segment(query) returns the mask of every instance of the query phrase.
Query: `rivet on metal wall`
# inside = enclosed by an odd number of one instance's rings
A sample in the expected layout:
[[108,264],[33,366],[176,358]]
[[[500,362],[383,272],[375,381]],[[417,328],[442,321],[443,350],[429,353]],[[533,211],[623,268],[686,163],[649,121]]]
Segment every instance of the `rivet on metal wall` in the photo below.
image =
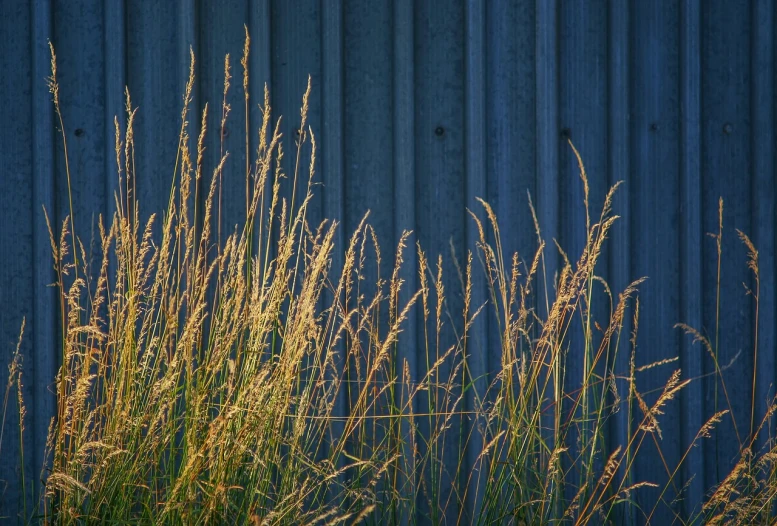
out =
[[74,135],[77,137],[82,137],[85,133],[84,129],[78,128],[76,130],[75,128]]
[[726,135],[730,135],[733,131],[733,126],[731,123],[727,122],[726,122],[723,127],[723,131]]
[[445,132],[445,129],[441,126],[437,126],[435,130],[435,134],[439,137],[443,136]]
[[224,126],[221,131],[222,137],[226,138],[227,137],[228,137],[230,132],[228,127]]
[[655,132],[659,131],[660,129],[660,125],[656,122],[654,122],[650,124],[650,131]]

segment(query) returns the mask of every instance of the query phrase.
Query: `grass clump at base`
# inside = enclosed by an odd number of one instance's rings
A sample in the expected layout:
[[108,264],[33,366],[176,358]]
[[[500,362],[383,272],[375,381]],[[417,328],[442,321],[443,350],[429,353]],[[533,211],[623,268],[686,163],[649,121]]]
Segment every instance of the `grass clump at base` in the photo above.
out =
[[[49,225],[59,294],[62,331],[61,366],[56,379],[57,415],[51,420],[40,504],[23,503],[24,517],[65,524],[99,521],[123,523],[385,524],[424,521],[469,524],[607,523],[630,514],[650,519],[680,470],[673,468],[653,510],[635,509],[633,493],[653,483],[633,480],[633,464],[645,439],[660,435],[659,418],[669,401],[690,382],[675,369],[650,405],[636,387],[640,371],[673,360],[636,368],[634,356],[638,319],[637,280],[615,297],[595,271],[606,237],[617,217],[611,214],[612,187],[596,220],[589,215],[587,176],[576,149],[585,196],[587,238],[583,251],[573,263],[564,252],[546,317],[539,314],[535,283],[545,283],[544,244],[535,218],[539,247],[529,263],[504,256],[495,212],[482,200],[486,221],[471,213],[480,235],[475,254],[468,252],[461,278],[464,313],[448,312],[441,258],[434,269],[420,245],[407,256],[407,232],[400,238],[390,279],[377,281],[372,297],[364,291],[365,265],[380,263],[379,244],[365,216],[345,247],[334,246],[336,222],[307,223],[316,154],[315,134],[306,124],[310,83],[304,95],[293,176],[282,172],[283,143],[265,91],[256,155],[245,167],[245,221],[229,236],[221,236],[221,188],[226,157],[224,144],[213,174],[203,174],[208,105],[192,152],[189,120],[195,66],[193,54],[178,138],[178,150],[167,209],[142,224],[135,188],[133,125],[136,111],[126,94],[127,126],[122,131],[116,121],[115,150],[119,185],[113,217],[99,221],[100,264],[94,269],[75,230],[72,209],[57,231]],[[695,521],[759,522],[771,516],[774,500],[774,443],[770,440],[760,454],[753,454],[754,437],[736,468],[714,492]],[[480,379],[471,377],[467,357],[486,350],[474,348],[468,333],[488,313],[495,321],[502,362],[484,392],[473,392],[471,408],[463,400]],[[404,322],[419,309],[427,368],[417,380],[397,358]],[[417,257],[420,288],[402,305],[400,270],[405,257]],[[606,438],[609,420],[620,410],[626,411],[627,443],[612,446]],[[473,272],[485,272],[488,302],[473,303]],[[711,433],[728,411],[720,410],[704,425],[688,448]],[[246,133],[248,147],[248,37],[243,55]],[[14,359],[4,405],[14,385],[21,394],[21,364]],[[609,308],[606,327],[592,319],[592,305],[603,301]],[[221,125],[227,120],[230,67],[227,58]],[[53,49],[51,88],[62,131]],[[567,378],[569,360],[581,360],[581,378]],[[444,449],[457,447],[458,464],[443,463]],[[301,150],[308,140],[311,148],[306,182]],[[758,277],[757,252],[745,236],[752,268]],[[335,250],[344,250],[343,268],[332,268]],[[19,430],[23,430],[24,402],[19,394]],[[290,201],[282,197],[284,183],[292,186]],[[715,358],[711,342],[694,332]],[[453,427],[454,418],[468,419],[468,426]],[[634,331],[622,333],[629,319]]]

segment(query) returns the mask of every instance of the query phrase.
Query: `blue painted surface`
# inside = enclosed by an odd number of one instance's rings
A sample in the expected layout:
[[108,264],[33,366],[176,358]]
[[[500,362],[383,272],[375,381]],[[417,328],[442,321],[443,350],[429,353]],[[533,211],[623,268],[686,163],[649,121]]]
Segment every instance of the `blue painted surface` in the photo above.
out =
[[[583,242],[582,190],[567,136],[577,145],[587,166],[595,211],[611,183],[625,181],[614,208],[621,217],[600,270],[616,292],[643,275],[637,366],[674,356],[688,378],[712,372],[711,359],[672,326],[683,321],[714,335],[716,266],[715,241],[705,233],[717,231],[717,197],[725,199],[719,362],[735,361],[723,372],[740,434],[747,434],[754,392],[756,413],[762,415],[776,379],[775,300],[775,4],[767,0],[623,2],[542,0],[421,2],[234,0],[224,4],[199,0],[116,2],[0,1],[0,371],[5,371],[24,316],[28,329],[22,348],[25,358],[27,481],[37,481],[43,440],[52,410],[51,383],[58,359],[57,312],[42,205],[60,224],[68,209],[62,148],[44,79],[49,73],[47,39],[57,47],[63,110],[72,169],[76,228],[88,240],[98,213],[109,212],[114,188],[113,116],[122,112],[125,83],[140,110],[137,125],[138,192],[144,217],[165,205],[170,185],[190,45],[197,56],[198,80],[190,121],[199,122],[202,105],[211,104],[210,130],[218,130],[225,53],[232,54],[232,112],[226,135],[230,156],[225,184],[222,236],[244,217],[241,64],[244,23],[251,34],[251,130],[256,126],[264,82],[270,87],[275,113],[283,115],[286,138],[299,126],[298,104],[309,74],[313,82],[310,122],[319,140],[318,186],[309,219],[331,217],[341,221],[340,246],[367,210],[385,251],[409,228],[433,261],[443,253],[448,276],[455,276],[449,247],[462,259],[477,236],[464,207],[478,210],[474,197],[487,197],[499,215],[505,248],[529,258],[537,246],[525,193],[531,192],[547,240],[557,239],[571,255],[578,254]],[[706,490],[731,467],[739,446],[733,423],[726,419],[715,437],[692,449],[677,487],[689,482],[684,500],[659,509],[652,522],[663,525],[698,508]],[[670,467],[680,458],[699,427],[715,411],[714,379],[693,382],[666,410],[681,417],[664,419],[661,449]],[[0,516],[15,516],[19,505],[18,441],[7,427],[0,454]],[[757,357],[753,355],[753,304],[740,284],[752,283],[735,227],[749,234],[761,253],[761,309]],[[471,363],[473,371],[485,373],[499,366],[493,321],[485,317],[472,334],[482,350]],[[653,443],[647,443],[635,467],[635,479],[661,482],[667,475]],[[401,346],[414,379],[425,374],[420,340]],[[639,379],[643,392],[664,384],[668,369],[646,370]],[[626,434],[625,405],[609,435],[615,442]],[[650,507],[657,494],[649,490],[638,494],[638,503]],[[402,277],[413,287],[418,272],[411,262]],[[413,318],[403,339],[421,329],[423,318]],[[559,266],[554,250],[546,251],[549,274]],[[220,151],[217,132],[209,134],[209,153]],[[458,311],[462,297],[451,294],[449,309]],[[674,489],[663,498],[670,504],[677,495]],[[7,426],[16,421],[11,407]]]

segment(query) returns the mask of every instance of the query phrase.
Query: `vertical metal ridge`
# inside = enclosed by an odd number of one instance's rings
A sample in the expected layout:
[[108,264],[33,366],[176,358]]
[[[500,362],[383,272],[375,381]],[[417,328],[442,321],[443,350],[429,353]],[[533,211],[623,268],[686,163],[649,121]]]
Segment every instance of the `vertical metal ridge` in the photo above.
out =
[[[249,3],[248,24],[249,33],[252,43],[249,59],[249,79],[251,99],[255,105],[262,103],[265,83],[269,86],[271,78],[271,17],[270,0],[260,0],[255,7],[253,3]],[[251,131],[257,131],[250,128]]]
[[396,0],[394,7],[394,59],[393,66],[394,128],[395,176],[395,200],[407,206],[397,207],[395,213],[395,234],[399,234],[407,225],[415,226],[415,193],[414,110],[414,47],[413,8],[412,2],[405,0]]
[[[536,41],[536,103],[537,179],[536,183],[538,219],[548,246],[544,253],[544,286],[548,296],[548,304],[552,304],[553,278],[558,266],[557,250],[549,242],[560,235],[559,202],[559,95],[558,72],[559,51],[558,40],[559,7],[558,0],[536,0],[536,16],[537,20]],[[546,317],[548,313],[541,298],[541,311]]]
[[[264,106],[264,91],[266,86],[270,92],[272,98],[272,27],[271,0],[261,0],[255,4],[248,1],[248,30],[251,41],[249,60],[249,122],[248,131],[250,139],[249,144],[250,151],[246,153],[249,159],[255,160],[255,153],[258,146],[258,134],[263,118],[262,110],[259,105]],[[264,187],[265,196],[271,195],[272,178],[268,177]],[[254,243],[258,243],[260,226],[254,228]],[[270,134],[275,122],[270,122]]]
[[[196,152],[196,143],[200,130],[202,111],[199,94],[200,90],[199,85],[201,81],[199,64],[202,57],[198,54],[198,33],[197,0],[181,0],[178,4],[179,9],[178,20],[178,62],[178,71],[176,76],[182,96],[189,75],[190,57],[189,50],[193,51],[195,58],[195,81],[192,89],[190,110],[188,119],[191,127],[190,138],[190,148],[192,152]],[[203,195],[203,181],[194,183],[200,186],[199,196],[201,202],[197,203],[198,209],[202,210],[204,201]],[[194,226],[201,231],[202,213]],[[213,122],[213,108],[211,108],[211,118],[209,122]],[[214,134],[214,129],[209,132]]]
[[[613,210],[621,218],[612,229],[609,253],[609,282],[615,292],[622,291],[632,280],[631,270],[630,205],[630,99],[630,85],[629,4],[625,2],[613,2],[608,4],[608,135],[607,139],[608,157],[608,186],[612,186],[620,181],[621,186],[614,198]],[[628,397],[622,397],[619,410],[610,429],[611,448],[628,445],[629,424]],[[618,378],[626,378],[629,373],[628,357],[629,353],[628,338],[623,338],[617,352],[619,358],[615,365],[615,373]],[[623,515],[618,518],[622,524],[634,524],[635,518],[629,507]],[[627,315],[623,321],[623,334],[631,335],[632,317]],[[617,382],[620,393],[627,392],[626,380]],[[621,465],[619,470],[621,478],[627,476],[626,465]]]
[[559,105],[560,89],[558,81],[559,75],[559,0],[536,0],[535,6],[536,26],[535,36],[536,105],[536,212],[543,240],[546,244],[543,254],[540,280],[542,285],[537,285],[538,312],[545,320],[550,315],[549,310],[555,299],[554,278],[558,268],[558,252],[553,243],[553,239],[561,239],[559,207],[560,203],[559,172]]
[[[323,217],[331,221],[339,221],[334,239],[334,249],[332,253],[332,280],[341,279],[346,241],[344,230],[346,224],[344,209],[345,197],[344,174],[344,44],[343,21],[343,0],[337,0],[321,11],[321,44],[323,60],[321,65],[322,85],[322,132],[319,141],[321,145],[323,191]],[[335,416],[342,417],[347,416],[348,391],[342,388],[338,393],[333,411]],[[344,431],[344,422],[336,421],[331,424],[332,444],[342,436]],[[339,356],[339,364],[345,364],[348,358],[342,338],[335,349]],[[324,296],[324,305],[332,305],[334,300],[340,300],[327,290]],[[331,497],[336,498],[334,492]]]
[[[343,25],[343,0],[333,0],[321,14],[322,33],[321,37],[322,55],[326,58],[322,63],[322,136],[319,140],[322,145],[322,166],[324,215],[328,219],[343,222],[345,193],[344,180],[344,125],[343,121],[344,109],[343,77],[344,72]],[[341,269],[343,263],[344,235],[342,225],[335,234],[335,245],[337,249],[333,256],[333,269]]]
[[[683,0],[680,9],[680,106],[681,122],[680,197],[681,201],[680,254],[681,282],[685,285],[680,295],[680,310],[683,322],[693,327],[701,327],[701,318],[703,294],[701,268],[702,225],[701,190],[702,179],[701,166],[701,18],[700,0]],[[688,484],[686,497],[683,502],[685,514],[689,517],[703,503],[705,482],[704,459],[705,446],[703,441],[690,450],[683,467],[684,482]],[[698,381],[690,384],[681,394],[681,405],[684,418],[682,424],[682,445],[687,445],[693,440],[704,422],[703,382]],[[681,367],[685,378],[700,378],[703,372],[701,353],[693,345],[690,337],[684,336],[681,341]]]
[[104,175],[105,192],[104,215],[106,222],[110,221],[114,204],[113,197],[118,188],[118,182],[115,151],[114,152],[115,137],[114,117],[118,118],[122,130],[126,122],[126,117],[124,109],[124,89],[127,84],[126,79],[126,14],[124,0],[116,0],[104,3],[104,46],[103,50],[105,98],[104,133],[105,138],[104,155],[105,170]]
[[538,312],[545,320],[549,315],[549,310],[555,299],[554,278],[558,268],[558,252],[553,243],[553,239],[560,239],[561,233],[560,229],[559,146],[559,109],[560,87],[558,82],[559,74],[559,39],[558,30],[560,21],[558,0],[536,0],[535,6],[536,26],[535,36],[536,106],[536,212],[543,240],[546,244],[543,254],[540,283],[537,287]]
[[[106,228],[109,228],[115,205],[114,196],[119,188],[118,168],[116,165],[114,116],[118,121],[120,129],[125,130],[126,120],[124,91],[127,84],[127,54],[126,13],[124,0],[117,0],[104,3],[103,23],[105,27],[103,52],[104,72],[104,155],[104,192],[103,215]],[[116,254],[111,252],[109,258],[109,275],[114,275],[117,263]]]
[[[414,138],[415,134],[414,73],[414,13],[412,0],[395,0],[393,16],[393,116],[394,178],[394,238],[398,239],[404,229],[416,229],[415,160]],[[407,319],[404,342],[401,334],[398,347],[398,372],[403,371],[404,363],[408,364],[411,382],[419,381],[417,344],[418,310]],[[417,289],[417,261],[413,244],[417,234],[409,239],[408,252],[400,276],[405,282],[400,294],[400,307],[406,304]],[[405,437],[404,456],[412,464],[405,471],[413,474],[411,480],[404,481],[406,489],[405,495],[412,499],[416,494],[417,476],[414,464],[415,458],[408,438],[412,431],[407,423],[403,422],[402,432]],[[400,524],[408,524],[416,520],[403,510],[400,520]],[[410,410],[417,413],[417,401],[413,402]]]
[[[183,95],[186,83],[188,79],[190,63],[190,49],[193,53],[195,62],[194,69],[194,83],[192,88],[190,108],[188,118],[191,128],[189,149],[193,152],[197,151],[196,143],[201,129],[202,115],[204,110],[200,95],[201,91],[200,86],[202,81],[200,64],[202,60],[199,48],[198,13],[197,0],[180,0],[178,4],[178,40],[177,45],[178,63],[178,69],[176,77],[181,95]],[[205,176],[193,183],[191,202],[195,204],[197,210],[204,210],[207,191],[207,170],[203,170]],[[203,214],[199,212],[194,221],[194,227],[198,236],[202,232]],[[219,133],[214,126],[214,108],[210,107],[209,127],[208,134]],[[215,153],[210,151],[211,157]]]
[[[32,159],[33,283],[33,302],[32,339],[35,350],[33,369],[33,418],[32,429],[34,445],[32,460],[36,470],[43,467],[45,446],[50,418],[54,415],[56,404],[55,396],[49,388],[56,374],[58,347],[56,335],[56,303],[55,288],[48,286],[56,281],[52,265],[51,247],[42,207],[46,209],[52,220],[56,221],[56,211],[54,161],[54,120],[53,105],[45,79],[51,75],[48,42],[53,33],[52,9],[51,0],[36,0],[30,4],[32,25],[31,38],[32,80],[31,92],[32,134]],[[40,492],[42,487],[39,481],[35,490]]]
[[[468,0],[465,7],[465,116],[465,201],[468,209],[475,212],[481,208],[475,198],[487,199],[486,144],[486,45],[485,41],[486,23],[486,5],[478,0]],[[485,394],[487,386],[486,376],[489,370],[488,357],[488,316],[482,315],[472,327],[467,340],[467,362],[468,374],[474,388],[467,389],[466,410],[472,411],[477,408],[479,398]],[[467,487],[465,507],[473,523],[480,514],[485,486],[485,479],[481,476],[485,470],[476,464],[483,449],[483,438],[478,432],[478,420],[471,420],[467,428],[467,465],[462,474]],[[485,276],[479,268],[474,268],[472,275],[472,285],[471,312],[486,302],[486,289]],[[478,231],[471,218],[466,217],[465,230],[467,250],[473,250],[478,241]]]
[[[179,37],[178,48],[179,58],[178,65],[179,69],[177,77],[185,82],[188,77],[190,61],[189,53],[190,47],[194,52],[196,61],[200,59],[198,52],[198,31],[197,8],[197,0],[181,0],[179,4],[180,8],[178,32]],[[195,79],[194,92],[192,95],[192,107],[199,111],[198,84],[199,80]],[[199,119],[196,124],[199,125]],[[197,68],[194,72],[198,72]]]
[[[751,184],[753,241],[759,252],[760,276],[759,316],[758,335],[757,357],[754,392],[755,396],[755,408],[754,423],[756,427],[768,409],[769,400],[775,396],[774,381],[777,365],[775,358],[775,324],[768,322],[775,316],[775,227],[777,220],[775,213],[775,137],[775,106],[774,99],[775,77],[775,33],[774,29],[775,15],[774,3],[768,0],[756,0],[752,5],[751,70],[752,74],[751,95],[751,109],[752,135],[751,142],[753,170]],[[757,443],[759,449],[766,444],[766,436],[773,436],[774,428],[772,423],[771,428],[762,432]]]
[[255,150],[258,140],[258,129],[261,124],[262,114],[258,106],[264,104],[264,91],[265,85],[270,87],[272,78],[272,51],[271,40],[272,36],[270,0],[260,0],[256,6],[249,1],[248,30],[251,41],[251,46],[249,58],[249,79],[250,105],[249,109],[250,115],[249,133],[251,137],[250,144],[252,151],[248,152],[249,158]]
[[[537,286],[538,294],[538,311],[546,320],[549,315],[549,309],[555,300],[554,287],[554,276],[558,268],[558,253],[552,241],[560,238],[559,151],[559,102],[560,92],[558,80],[559,74],[559,0],[536,0],[535,6],[536,26],[535,36],[536,42],[535,48],[536,94],[536,211],[543,238],[546,244],[543,254],[541,284]],[[544,298],[539,291],[544,289]]]

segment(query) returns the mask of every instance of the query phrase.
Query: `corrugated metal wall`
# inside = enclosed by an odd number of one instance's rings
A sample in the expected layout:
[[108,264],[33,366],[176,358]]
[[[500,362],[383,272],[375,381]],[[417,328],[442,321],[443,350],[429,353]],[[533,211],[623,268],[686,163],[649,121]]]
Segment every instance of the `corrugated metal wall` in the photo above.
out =
[[[749,233],[761,253],[761,313],[755,395],[757,412],[763,413],[775,379],[775,4],[771,0],[593,1],[550,0],[474,1],[394,0],[246,1],[3,0],[0,6],[0,361],[3,371],[15,346],[22,316],[29,322],[23,347],[29,415],[26,424],[27,480],[36,480],[52,403],[51,386],[58,352],[49,244],[41,204],[61,220],[67,208],[62,151],[45,79],[49,74],[48,38],[57,48],[63,110],[69,141],[77,231],[90,232],[97,213],[107,213],[114,187],[113,116],[122,112],[125,83],[140,109],[137,128],[139,195],[145,211],[162,209],[168,195],[190,44],[198,57],[195,108],[221,101],[224,54],[241,55],[244,22],[252,35],[251,100],[259,103],[263,83],[270,85],[274,110],[285,117],[284,134],[291,137],[308,73],[313,79],[310,124],[320,137],[319,186],[310,219],[341,218],[340,245],[367,209],[383,246],[394,245],[403,228],[412,228],[430,255],[465,254],[477,236],[464,208],[478,209],[474,197],[485,196],[498,211],[506,250],[531,255],[537,246],[525,196],[532,193],[546,238],[555,237],[571,255],[582,249],[584,216],[577,166],[566,139],[570,137],[586,161],[594,210],[601,206],[605,190],[617,180],[626,181],[614,204],[619,216],[601,273],[617,292],[635,277],[650,276],[642,288],[637,365],[678,356],[685,376],[696,377],[713,371],[710,360],[672,325],[682,321],[710,333],[716,325],[716,241],[704,234],[717,231],[718,196],[725,201],[720,328],[720,362],[739,357],[723,372],[742,434],[747,432],[753,389],[753,303],[741,285],[751,281],[734,227]],[[662,460],[648,443],[635,467],[635,480],[666,480],[664,462],[673,467],[712,409],[713,379],[694,382],[668,408],[663,423]],[[732,425],[722,425],[717,436],[692,450],[676,487],[689,483],[685,498],[671,507],[682,515],[699,504],[705,490],[733,465],[739,443]],[[11,407],[0,453],[0,515],[14,515],[19,498],[16,438]],[[496,345],[484,346],[492,352],[473,355],[473,376],[499,365]],[[239,203],[226,211],[225,223],[240,221],[241,185],[235,184],[224,201]],[[664,385],[666,368],[643,372],[642,390]],[[231,164],[241,166],[240,132],[235,134]],[[667,506],[654,523],[667,525],[673,518]],[[650,504],[658,494],[647,489],[636,497]],[[612,429],[614,439],[624,436],[623,418]],[[416,272],[411,262],[404,277],[414,284]],[[218,150],[218,133],[210,134],[210,150]],[[239,90],[232,91],[234,109],[241,106]],[[405,357],[415,358],[413,345],[405,346]],[[452,297],[451,309],[460,308],[461,298]],[[554,251],[548,250],[549,266],[555,266]],[[481,325],[480,342],[491,333]]]

